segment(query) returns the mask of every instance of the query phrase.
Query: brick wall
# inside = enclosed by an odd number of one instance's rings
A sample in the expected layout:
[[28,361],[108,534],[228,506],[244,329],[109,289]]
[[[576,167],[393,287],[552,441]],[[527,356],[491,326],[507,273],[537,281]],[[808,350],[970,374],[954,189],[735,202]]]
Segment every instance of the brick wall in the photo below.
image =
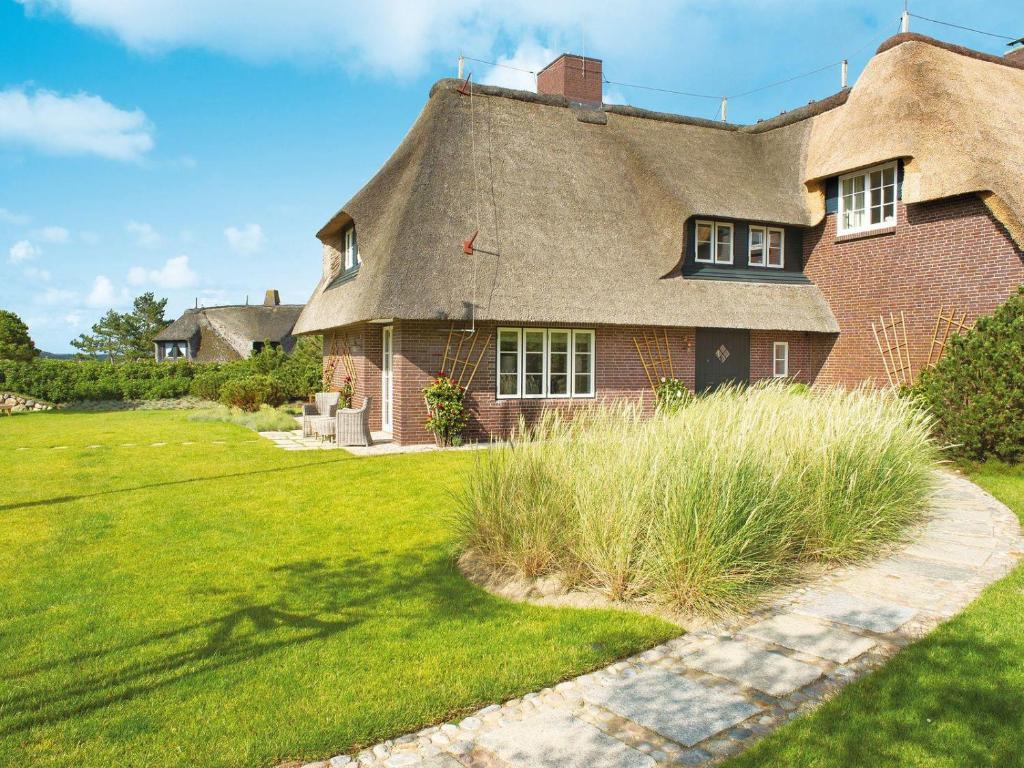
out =
[[380,369],[382,339],[380,326],[366,323],[334,330],[324,335],[324,366],[326,371],[333,367],[332,379],[327,385],[335,390],[342,385],[347,372],[343,360],[345,348],[349,352],[355,372],[353,399],[356,407],[361,406],[366,395],[373,397],[370,413],[371,430],[379,430],[381,426],[381,373]]
[[572,54],[564,54],[539,72],[537,78],[537,87],[538,93],[564,96],[572,101],[593,104],[601,104],[603,96],[602,60],[587,58]]
[[[400,443],[432,442],[433,437],[425,430],[426,411],[421,392],[440,368],[451,324],[438,321],[396,321],[394,328],[394,437]],[[479,324],[474,347],[472,335],[464,338],[461,359],[481,360],[466,397],[471,415],[466,437],[470,439],[485,439],[491,435],[502,437],[515,427],[521,414],[529,421],[537,418],[547,407],[570,413],[582,403],[593,403],[594,398],[568,399],[497,399],[495,395],[496,323]],[[645,350],[644,333],[664,339],[665,330],[627,326],[597,326],[595,330],[595,367],[597,400],[633,399],[640,402],[647,413],[653,409],[654,396],[633,342],[636,337]],[[778,332],[753,332],[751,336],[751,370],[753,380],[771,377],[772,341],[790,342],[790,370],[799,380],[812,381],[832,339],[814,334]],[[380,398],[381,326],[365,324],[335,331],[336,336],[345,338],[355,361],[357,373],[356,403],[368,392],[376,398],[371,414],[371,428],[380,429]],[[694,331],[690,328],[666,329],[674,371],[691,389],[694,385]],[[456,354],[459,335],[454,334],[449,356]],[[449,372],[457,377],[463,367],[448,365]],[[325,339],[325,350],[330,351],[330,334]],[[461,380],[467,384],[472,364]]]
[[841,332],[820,368],[818,383],[852,385],[867,379],[884,384],[887,379],[870,324],[884,313],[905,314],[912,368],[916,374],[926,362],[939,306],[967,313],[968,322],[991,312],[1011,294],[1024,279],[1024,265],[1020,251],[976,195],[965,195],[928,203],[898,204],[896,228],[884,234],[836,240],[836,215],[829,215],[820,226],[809,231],[804,238],[805,273],[820,287],[839,323]]

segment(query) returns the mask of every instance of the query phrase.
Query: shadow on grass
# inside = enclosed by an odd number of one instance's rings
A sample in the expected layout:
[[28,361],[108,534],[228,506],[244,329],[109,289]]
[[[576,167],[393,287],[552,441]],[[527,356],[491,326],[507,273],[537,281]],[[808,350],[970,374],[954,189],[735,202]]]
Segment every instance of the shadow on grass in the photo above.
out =
[[42,499],[4,504],[0,504],[0,511],[41,507],[118,494],[165,487],[189,485],[210,481],[283,473],[350,461],[351,457],[339,458],[294,465],[247,471],[163,481],[151,483],[79,494],[68,494]]
[[[134,700],[194,678],[201,678],[299,646],[327,641],[386,611],[395,616],[401,605],[392,603],[406,593],[430,600],[431,610],[422,611],[424,621],[478,620],[505,610],[498,602],[460,582],[456,568],[445,558],[426,559],[413,554],[376,560],[351,557],[331,566],[320,560],[301,560],[271,569],[273,600],[254,600],[238,594],[216,616],[143,636],[124,643],[58,659],[4,677],[6,691],[0,695],[0,737],[19,734],[40,726],[49,726]],[[203,600],[215,594],[214,589],[195,594],[196,612],[201,612]]]

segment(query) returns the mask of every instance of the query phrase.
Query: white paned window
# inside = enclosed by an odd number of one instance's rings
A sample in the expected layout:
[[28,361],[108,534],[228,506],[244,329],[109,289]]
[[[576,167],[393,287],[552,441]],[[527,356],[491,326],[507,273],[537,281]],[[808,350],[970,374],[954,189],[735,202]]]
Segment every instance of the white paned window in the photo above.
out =
[[893,226],[896,222],[896,202],[897,171],[895,162],[886,165],[839,177],[839,208],[837,230],[839,235]]
[[498,399],[592,397],[594,393],[595,363],[595,333],[591,330],[550,329],[536,328],[499,328],[498,333],[497,366],[497,395]]
[[748,262],[750,266],[764,266],[765,262],[765,227],[751,226],[749,230],[749,257]]
[[773,376],[776,378],[786,378],[789,374],[789,347],[788,342],[774,342],[773,347]]
[[732,224],[724,222],[695,221],[695,261],[704,263],[733,264],[733,241],[734,229]]
[[767,233],[767,266],[774,268],[782,268],[784,265],[784,230],[777,228],[768,228]]
[[523,396],[527,398],[543,398],[545,394],[545,365],[547,333],[544,329],[531,329],[523,329],[524,365],[524,379]]
[[572,334],[573,338],[573,397],[588,397],[594,395],[594,331],[574,330]]
[[497,398],[515,398],[521,396],[520,376],[521,370],[520,362],[522,333],[520,329],[498,329],[497,376]]
[[187,342],[176,342],[173,341],[165,343],[164,355],[166,359],[179,359],[187,357]]
[[548,331],[548,396],[554,398],[569,397],[570,353],[571,332],[567,330],[553,330]]
[[362,263],[358,250],[358,243],[355,228],[356,227],[352,226],[345,230],[343,248],[345,269],[348,270]]

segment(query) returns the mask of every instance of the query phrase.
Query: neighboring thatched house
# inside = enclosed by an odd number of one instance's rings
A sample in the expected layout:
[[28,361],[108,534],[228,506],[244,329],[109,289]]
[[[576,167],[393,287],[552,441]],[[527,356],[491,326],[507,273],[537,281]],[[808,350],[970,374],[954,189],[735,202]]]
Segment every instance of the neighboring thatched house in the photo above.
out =
[[224,362],[246,358],[263,348],[266,343],[290,352],[294,344],[293,328],[302,310],[302,305],[282,305],[277,290],[268,290],[263,304],[209,307],[189,309],[155,337],[155,356],[157,361],[185,359],[197,362]]
[[539,94],[441,80],[405,140],[374,178],[317,233],[323,244],[323,274],[294,331],[325,335],[325,370],[335,381],[354,374],[356,397],[373,395],[372,426],[392,431],[397,442],[428,442],[421,389],[441,368],[469,387],[470,437],[505,434],[523,416],[592,399],[626,396],[653,403],[652,381],[668,372],[695,389],[775,377],[830,384],[887,378],[871,326],[881,315],[905,318],[906,354],[914,372],[925,365],[940,308],[965,314],[968,322],[998,306],[1024,279],[1024,58],[1019,51],[1001,59],[910,33],[886,40],[853,88],[769,120],[743,126],[602,104],[601,62],[565,54],[538,75]]

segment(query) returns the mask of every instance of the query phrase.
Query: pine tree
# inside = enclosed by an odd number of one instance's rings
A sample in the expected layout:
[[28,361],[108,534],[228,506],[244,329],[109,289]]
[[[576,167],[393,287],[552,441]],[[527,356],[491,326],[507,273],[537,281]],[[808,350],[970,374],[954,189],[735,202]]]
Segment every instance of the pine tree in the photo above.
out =
[[6,310],[0,310],[0,359],[23,361],[30,361],[40,353],[29,335],[28,327],[16,313]]

